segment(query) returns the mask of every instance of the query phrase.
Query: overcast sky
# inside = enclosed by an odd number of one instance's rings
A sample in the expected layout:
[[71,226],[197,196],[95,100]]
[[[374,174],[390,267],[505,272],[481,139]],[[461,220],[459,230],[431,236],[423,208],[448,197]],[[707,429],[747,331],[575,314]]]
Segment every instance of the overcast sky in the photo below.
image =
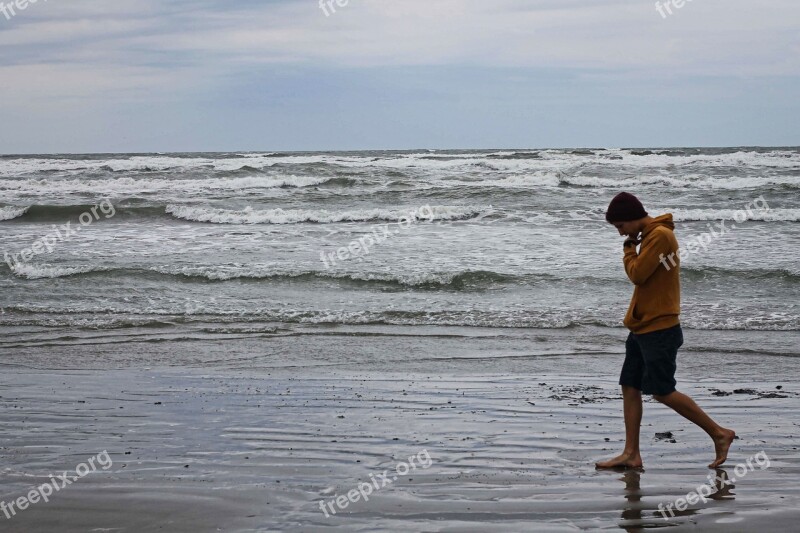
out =
[[692,0],[663,19],[651,0],[352,0],[326,17],[317,0],[162,0],[40,0],[8,19],[0,13],[0,153],[474,148],[800,145],[800,1]]

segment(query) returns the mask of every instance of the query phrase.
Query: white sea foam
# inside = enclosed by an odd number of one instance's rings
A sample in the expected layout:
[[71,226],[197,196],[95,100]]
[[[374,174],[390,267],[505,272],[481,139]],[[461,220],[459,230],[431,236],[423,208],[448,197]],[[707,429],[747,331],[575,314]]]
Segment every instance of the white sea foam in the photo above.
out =
[[688,189],[733,190],[782,186],[792,188],[800,188],[800,176],[764,177],[712,177],[690,174],[679,176],[647,175],[625,178],[606,178],[594,176],[574,175],[561,171],[542,170],[538,171],[510,175],[496,172],[498,179],[475,179],[470,176],[442,179],[433,182],[439,187],[469,187],[532,188],[568,186],[591,188],[634,188],[646,186]]
[[32,280],[39,279],[45,279],[66,277],[78,274],[101,271],[105,268],[93,266],[81,266],[77,267],[55,266],[44,264],[16,263],[12,270],[16,276]]
[[661,150],[652,150],[654,154],[642,155],[635,155],[627,150],[619,152],[622,157],[622,163],[626,165],[645,167],[663,167],[672,165],[685,166],[722,167],[744,167],[751,168],[755,167],[778,168],[800,168],[800,154],[794,151],[776,150],[766,152],[740,151],[724,154],[702,154],[674,155],[660,154]]
[[0,221],[12,220],[19,217],[23,215],[28,211],[29,207],[18,207],[8,206],[6,207],[0,207]]
[[506,172],[521,172],[541,170],[565,170],[578,168],[587,164],[609,166],[635,167],[643,171],[648,168],[681,167],[685,166],[714,168],[727,167],[744,168],[783,169],[800,168],[800,154],[793,151],[785,151],[777,150],[763,153],[743,151],[728,154],[668,155],[655,150],[653,154],[643,155],[634,155],[630,150],[615,150],[593,151],[588,155],[576,155],[569,151],[555,150],[542,150],[537,152],[541,159],[504,159],[508,156],[520,152],[505,151],[489,153],[455,154],[445,152],[434,155],[428,154],[404,154],[393,157],[381,157],[374,161],[370,161],[358,158],[353,161],[342,161],[343,165],[405,168],[416,167],[434,169],[481,167],[491,170]]
[[368,161],[372,158],[354,157],[344,157],[322,154],[317,155],[274,157],[267,153],[263,154],[250,154],[244,157],[223,157],[219,158],[197,157],[177,157],[166,155],[133,156],[126,158],[92,159],[36,158],[0,159],[0,176],[24,176],[39,172],[58,172],[66,174],[84,171],[110,170],[116,172],[158,171],[187,171],[204,169],[230,171],[247,166],[259,169],[269,168],[278,164],[303,164],[341,161],[345,164],[362,160]]
[[[660,208],[656,211],[651,211],[651,215],[655,216],[665,213],[671,213],[676,222],[706,221],[732,220],[737,216],[741,219],[742,214],[747,214],[747,220],[773,222],[800,222],[800,209],[783,209],[775,208],[768,211],[759,209],[751,206],[751,215],[741,208],[737,209],[678,209]],[[560,210],[530,214],[519,218],[529,223],[540,224],[554,224],[566,221],[604,221],[605,209],[597,208],[593,209]]]
[[714,168],[725,167],[775,169],[800,169],[800,152],[784,150],[774,150],[767,152],[741,151],[724,154],[701,154],[669,155],[653,149],[652,154],[636,155],[629,150],[613,149],[578,155],[566,150],[538,150],[541,159],[502,159],[519,152],[510,151],[467,153],[430,152],[405,154],[369,154],[361,155],[321,154],[276,156],[269,153],[254,153],[223,157],[176,157],[172,155],[147,155],[101,159],[33,158],[0,158],[0,176],[25,176],[35,172],[50,171],[66,174],[89,170],[110,169],[117,172],[152,171],[186,171],[205,169],[224,171],[236,170],[246,166],[262,169],[278,165],[325,163],[348,167],[414,168],[433,170],[438,169],[448,170],[483,168],[496,171],[519,172],[542,170],[573,170],[585,164],[632,167],[640,169],[689,166]]
[[800,221],[800,209],[779,209],[761,210],[757,208],[751,208],[751,213],[747,213],[745,209],[677,209],[672,211],[675,221],[705,221],[732,220],[737,216],[741,219],[743,215],[746,215],[746,220],[772,222],[796,222]]
[[248,177],[196,179],[130,178],[123,177],[115,179],[90,180],[82,179],[36,179],[4,180],[0,181],[0,193],[7,196],[18,193],[46,195],[51,194],[89,194],[101,196],[131,195],[151,193],[184,191],[191,193],[222,191],[238,192],[256,189],[297,188],[319,185],[333,179],[326,177],[291,176],[277,177],[258,176]]
[[488,187],[507,188],[511,189],[518,188],[527,188],[558,187],[561,182],[561,177],[556,173],[544,171],[539,171],[532,173],[506,176],[501,173],[497,179],[454,178],[440,179],[434,182],[436,187],[452,188],[473,187]]
[[[488,276],[489,281],[494,277],[502,276],[498,274],[466,271],[450,272],[432,272],[428,271],[414,272],[337,272],[292,268],[276,264],[233,264],[188,266],[164,265],[147,267],[144,271],[173,276],[183,276],[207,279],[213,281],[222,281],[240,279],[298,278],[310,276],[325,279],[338,279],[356,281],[370,281],[396,283],[408,286],[435,285],[448,285],[459,279],[474,279],[479,282],[482,277]],[[13,268],[13,272],[16,276],[32,280],[60,278],[95,272],[105,272],[113,269],[105,266],[85,265],[68,267],[43,264],[32,264],[20,263]]]
[[467,270],[446,272],[428,271],[406,272],[365,272],[353,271],[347,272],[312,270],[306,270],[268,263],[266,264],[248,264],[184,266],[175,266],[167,265],[149,268],[150,271],[168,275],[180,275],[218,281],[247,278],[256,279],[314,277],[322,279],[339,279],[347,281],[362,281],[391,283],[416,287],[429,285],[434,286],[448,286],[455,282],[464,283],[482,283],[503,282],[508,276],[500,273],[484,271],[471,271]]
[[[250,207],[240,210],[230,210],[202,207],[171,205],[166,208],[167,213],[177,218],[198,222],[222,224],[291,224],[308,222],[317,223],[380,221],[396,222],[405,216],[417,212],[417,208],[399,209],[368,209],[336,212],[324,210],[277,209],[255,210]],[[434,220],[457,220],[471,218],[491,211],[492,207],[431,206]]]
[[485,186],[492,186],[504,188],[517,188],[540,187],[558,187],[561,182],[561,177],[553,173],[543,172],[537,172],[531,174],[511,176],[500,180],[483,180],[474,184]]
[[563,183],[576,186],[598,188],[618,188],[623,187],[634,188],[638,186],[659,186],[677,188],[715,189],[730,190],[784,186],[794,188],[800,188],[800,177],[787,176],[783,177],[740,177],[716,178],[694,175],[687,175],[682,177],[664,176],[645,176],[630,178],[604,178],[592,176],[565,176],[561,178]]

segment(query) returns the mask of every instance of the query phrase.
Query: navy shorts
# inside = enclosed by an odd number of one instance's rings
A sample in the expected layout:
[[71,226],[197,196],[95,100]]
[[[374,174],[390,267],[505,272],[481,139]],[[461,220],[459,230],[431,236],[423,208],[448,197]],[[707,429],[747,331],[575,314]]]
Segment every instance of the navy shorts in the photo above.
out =
[[670,328],[644,334],[638,334],[630,333],[626,342],[626,355],[620,377],[619,384],[633,387],[645,394],[658,395],[668,395],[676,390],[675,385],[676,359],[678,350],[683,344],[683,336],[681,326],[677,325]]

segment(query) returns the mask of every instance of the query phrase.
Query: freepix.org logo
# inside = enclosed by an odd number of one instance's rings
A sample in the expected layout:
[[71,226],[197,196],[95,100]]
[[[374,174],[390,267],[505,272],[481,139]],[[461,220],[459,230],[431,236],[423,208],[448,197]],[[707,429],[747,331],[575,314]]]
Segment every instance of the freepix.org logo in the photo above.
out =
[[668,17],[667,13],[672,16],[673,12],[672,7],[676,9],[680,9],[685,6],[687,2],[691,2],[693,0],[668,0],[662,4],[661,0],[655,2],[655,7],[659,14],[665,19]]
[[52,226],[53,231],[50,235],[40,238],[31,246],[17,253],[4,252],[3,258],[12,271],[17,271],[24,264],[40,254],[53,252],[57,243],[68,241],[83,227],[89,226],[95,221],[101,220],[98,211],[104,214],[106,219],[113,217],[117,212],[110,200],[107,199],[78,216],[79,225],[72,226],[71,220],[61,226]]
[[328,18],[332,13],[336,13],[336,6],[340,7],[344,7],[348,5],[349,0],[319,0],[319,7]]
[[370,481],[361,482],[357,488],[353,488],[345,494],[337,495],[330,501],[320,501],[319,506],[327,519],[339,511],[346,509],[350,504],[354,504],[361,500],[368,502],[371,495],[385,487],[389,486],[400,478],[419,468],[426,469],[433,465],[433,460],[426,448],[415,455],[410,456],[406,462],[401,462],[395,467],[393,476],[388,469],[376,475],[370,473]]
[[750,472],[755,470],[754,463],[762,470],[771,467],[771,462],[766,452],[762,451],[747,459],[745,463],[737,464],[734,470],[736,478],[727,479],[725,472],[722,470],[723,475],[712,473],[708,474],[708,479],[711,483],[701,485],[684,497],[679,498],[673,502],[665,506],[663,503],[659,504],[658,508],[664,520],[668,520],[668,516],[674,518],[676,512],[672,510],[673,506],[677,512],[683,512],[687,510],[690,505],[694,505],[701,501],[704,505],[714,492],[715,488],[719,489],[732,484],[738,479],[742,479]]
[[84,463],[79,464],[72,473],[65,471],[61,474],[57,475],[50,474],[48,481],[40,486],[32,488],[28,493],[9,502],[0,501],[0,509],[7,519],[11,519],[18,513],[41,501],[47,503],[52,495],[63,489],[82,478],[97,471],[98,466],[103,470],[107,470],[113,466],[113,462],[106,449],[95,456],[91,457]]
[[[26,10],[31,4],[35,4],[39,0],[14,0],[16,1],[7,3],[0,0],[0,12],[5,16],[6,20],[10,20],[20,12]],[[47,0],[42,0],[43,2],[47,2]]]

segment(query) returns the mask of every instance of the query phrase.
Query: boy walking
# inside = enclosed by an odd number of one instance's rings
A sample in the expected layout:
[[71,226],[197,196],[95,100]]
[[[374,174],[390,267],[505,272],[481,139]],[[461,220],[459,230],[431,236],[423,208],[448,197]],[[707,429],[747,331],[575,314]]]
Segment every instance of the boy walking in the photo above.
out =
[[[679,319],[680,309],[680,289],[678,244],[673,232],[674,226],[671,214],[650,218],[638,198],[623,191],[610,202],[605,219],[615,226],[620,235],[627,236],[623,246],[625,270],[635,289],[624,323],[630,331],[626,344],[626,355],[619,382],[622,388],[626,443],[622,454],[612,459],[596,463],[597,468],[631,467],[638,468],[643,465],[639,448],[639,440],[642,412],[642,393],[651,395],[703,429],[713,439],[716,457],[708,468],[715,468],[726,461],[729,449],[736,433],[718,425],[689,397],[675,389],[676,354],[684,341]],[[670,257],[669,269],[664,263],[664,257]]]

